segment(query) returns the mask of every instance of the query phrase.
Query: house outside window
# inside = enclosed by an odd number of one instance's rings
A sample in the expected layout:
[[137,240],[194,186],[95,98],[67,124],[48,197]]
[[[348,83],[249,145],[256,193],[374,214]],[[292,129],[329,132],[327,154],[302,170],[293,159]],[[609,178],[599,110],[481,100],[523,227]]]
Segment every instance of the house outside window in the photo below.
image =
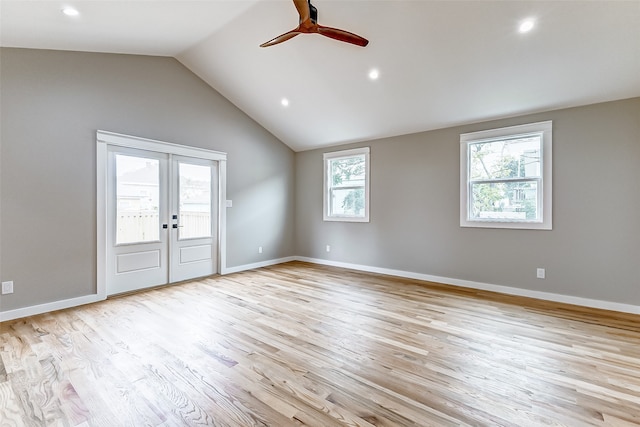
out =
[[464,134],[460,135],[460,226],[467,227],[538,229],[551,230],[552,223],[552,121],[536,123]]
[[323,157],[324,163],[323,220],[331,221],[369,222],[369,147],[325,153]]

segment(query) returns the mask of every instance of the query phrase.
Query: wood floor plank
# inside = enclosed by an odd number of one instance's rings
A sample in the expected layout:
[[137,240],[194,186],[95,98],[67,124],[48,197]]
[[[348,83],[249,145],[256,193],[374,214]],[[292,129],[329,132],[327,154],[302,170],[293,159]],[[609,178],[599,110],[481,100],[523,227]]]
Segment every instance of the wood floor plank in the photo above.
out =
[[586,308],[298,262],[293,262],[225,276],[217,276],[115,298],[99,303],[0,324],[0,426],[226,426],[230,427],[345,426],[377,427],[420,426],[569,426],[640,426],[640,316]]

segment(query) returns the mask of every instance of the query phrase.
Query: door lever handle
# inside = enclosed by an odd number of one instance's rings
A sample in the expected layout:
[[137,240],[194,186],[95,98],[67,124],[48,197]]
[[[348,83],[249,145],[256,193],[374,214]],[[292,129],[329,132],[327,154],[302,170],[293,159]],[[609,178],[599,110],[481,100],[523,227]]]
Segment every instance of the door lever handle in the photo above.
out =
[[173,228],[175,229],[180,228],[184,227],[177,224],[173,224],[172,227]]

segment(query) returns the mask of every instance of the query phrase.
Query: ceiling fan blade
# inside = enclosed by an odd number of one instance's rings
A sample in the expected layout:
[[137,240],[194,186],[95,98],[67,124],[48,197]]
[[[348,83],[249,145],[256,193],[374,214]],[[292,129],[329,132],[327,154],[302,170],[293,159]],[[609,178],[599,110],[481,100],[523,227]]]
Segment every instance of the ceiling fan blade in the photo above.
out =
[[310,0],[293,0],[293,2],[298,12],[300,19],[299,17],[299,22],[303,22],[310,19]]
[[297,28],[295,29],[280,35],[260,45],[260,47],[267,47],[275,45],[281,43],[290,39],[302,33]]
[[368,45],[369,41],[366,39],[353,33],[343,30],[335,28],[327,27],[318,24],[318,33],[324,36],[332,38],[341,41],[353,44],[359,46],[364,47]]

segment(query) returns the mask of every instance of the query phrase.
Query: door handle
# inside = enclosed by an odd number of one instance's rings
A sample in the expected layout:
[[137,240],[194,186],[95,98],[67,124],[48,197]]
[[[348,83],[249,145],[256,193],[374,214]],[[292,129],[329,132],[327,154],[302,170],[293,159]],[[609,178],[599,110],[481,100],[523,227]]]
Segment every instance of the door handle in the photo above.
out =
[[177,224],[173,224],[172,227],[173,228],[175,229],[180,228],[184,227]]

